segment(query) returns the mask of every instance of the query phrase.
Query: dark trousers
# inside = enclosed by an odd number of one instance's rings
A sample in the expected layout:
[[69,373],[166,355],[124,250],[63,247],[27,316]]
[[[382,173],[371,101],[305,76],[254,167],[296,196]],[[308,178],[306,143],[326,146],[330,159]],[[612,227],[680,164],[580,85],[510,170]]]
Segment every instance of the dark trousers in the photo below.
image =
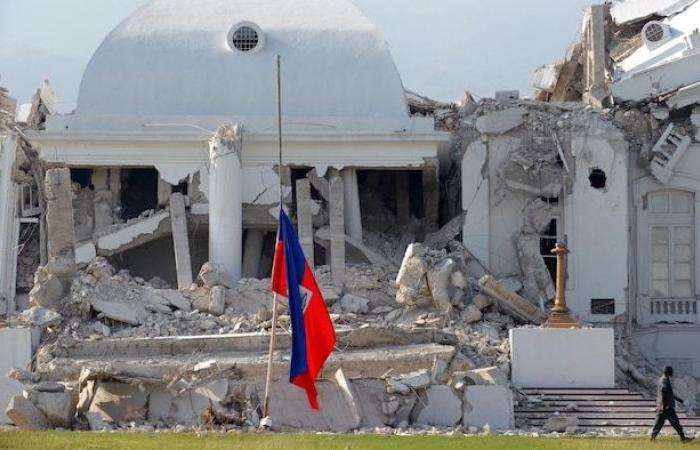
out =
[[678,417],[675,410],[666,410],[657,413],[657,420],[654,426],[652,433],[652,437],[656,437],[660,432],[665,423],[667,419],[671,425],[683,440],[685,436],[683,429],[681,425]]

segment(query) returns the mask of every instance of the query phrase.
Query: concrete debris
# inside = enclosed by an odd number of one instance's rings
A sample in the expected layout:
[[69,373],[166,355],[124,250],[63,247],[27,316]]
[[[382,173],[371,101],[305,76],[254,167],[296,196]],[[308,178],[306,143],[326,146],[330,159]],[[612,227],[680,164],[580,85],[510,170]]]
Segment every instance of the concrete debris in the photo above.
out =
[[19,429],[24,430],[43,430],[48,428],[49,424],[45,415],[28,399],[18,394],[11,399],[5,410],[6,414]]
[[342,308],[344,312],[355,314],[365,314],[369,312],[369,300],[349,294],[344,295],[340,302]]
[[47,309],[40,306],[35,306],[26,310],[20,314],[20,320],[30,327],[37,327],[42,328],[60,323],[62,316],[58,313],[52,310]]
[[490,386],[468,386],[464,394],[464,403],[462,424],[466,427],[474,426],[480,429],[488,425],[492,430],[501,431],[505,431],[513,429],[515,423],[513,403],[513,393],[508,387],[500,385],[494,385]]
[[425,398],[418,401],[423,407],[418,414],[416,420],[417,423],[426,425],[452,427],[462,420],[462,402],[449,386],[443,386],[437,385],[431,387],[425,391]]
[[567,416],[561,416],[556,415],[549,417],[543,428],[546,431],[552,433],[561,433],[574,434],[578,428],[579,420],[577,417]]
[[507,310],[520,320],[525,322],[539,325],[544,321],[545,317],[544,313],[529,302],[515,293],[504,288],[492,277],[487,275],[479,281],[479,285],[484,292],[498,301],[499,305]]
[[76,406],[75,400],[77,400],[73,393],[68,391],[56,392],[50,392],[39,390],[31,390],[28,394],[28,398],[45,416],[50,426],[59,428],[70,429],[73,423]]
[[524,122],[524,116],[528,114],[528,110],[522,107],[518,107],[495,112],[479,117],[476,122],[476,127],[479,132],[486,135],[502,135],[515,128],[521,126]]

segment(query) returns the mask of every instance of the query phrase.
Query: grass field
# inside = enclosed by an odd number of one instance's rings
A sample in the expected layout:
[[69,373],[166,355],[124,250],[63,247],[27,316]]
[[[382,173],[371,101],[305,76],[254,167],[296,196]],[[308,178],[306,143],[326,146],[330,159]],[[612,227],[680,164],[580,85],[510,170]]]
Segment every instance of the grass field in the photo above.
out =
[[442,450],[459,449],[540,449],[573,450],[577,449],[604,450],[631,449],[638,450],[676,448],[700,448],[700,441],[685,445],[676,438],[664,438],[653,444],[644,438],[628,439],[566,438],[497,437],[388,436],[364,435],[353,436],[341,435],[236,434],[223,434],[209,433],[195,434],[153,433],[149,434],[125,433],[21,432],[0,432],[0,449],[168,449],[227,449],[266,450],[279,449],[290,450],[313,449],[325,450],[394,449],[438,449]]

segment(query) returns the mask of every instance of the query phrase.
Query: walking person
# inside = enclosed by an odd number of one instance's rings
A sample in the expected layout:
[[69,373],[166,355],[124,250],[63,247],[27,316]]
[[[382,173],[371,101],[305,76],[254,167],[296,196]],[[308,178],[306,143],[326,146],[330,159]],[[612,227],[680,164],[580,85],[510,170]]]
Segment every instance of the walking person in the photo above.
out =
[[652,431],[651,441],[655,441],[667,419],[679,435],[682,442],[688,442],[694,439],[686,437],[675,410],[676,405],[676,401],[683,404],[683,400],[674,395],[671,379],[673,376],[673,368],[670,366],[665,366],[663,375],[659,380],[657,391],[657,403],[656,408],[657,416],[657,420]]

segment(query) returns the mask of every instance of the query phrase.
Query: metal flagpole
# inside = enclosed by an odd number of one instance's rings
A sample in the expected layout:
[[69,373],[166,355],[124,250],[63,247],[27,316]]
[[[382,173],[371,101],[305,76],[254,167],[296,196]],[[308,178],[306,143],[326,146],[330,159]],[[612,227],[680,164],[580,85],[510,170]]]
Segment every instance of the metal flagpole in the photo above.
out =
[[[269,350],[265,392],[263,414],[264,418],[260,426],[270,428],[272,424],[270,416],[270,398],[273,368],[273,359],[275,347],[276,335],[276,328],[278,316],[278,295],[275,291],[273,299],[272,322]],[[282,139],[282,113],[281,90],[281,57],[277,54],[277,100],[278,144],[278,157],[279,193],[280,215],[283,207],[283,193],[282,178],[283,174]]]

